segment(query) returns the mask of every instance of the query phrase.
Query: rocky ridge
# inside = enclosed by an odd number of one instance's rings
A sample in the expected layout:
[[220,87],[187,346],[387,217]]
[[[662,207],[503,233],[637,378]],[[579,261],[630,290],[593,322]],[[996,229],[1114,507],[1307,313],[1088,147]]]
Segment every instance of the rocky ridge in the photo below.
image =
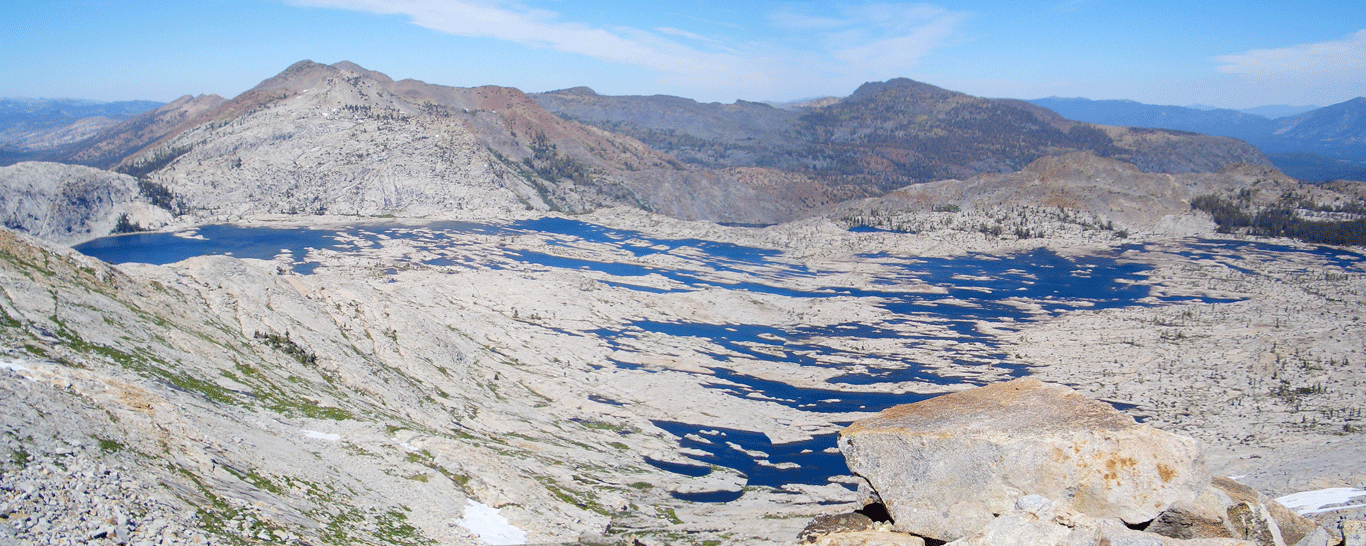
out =
[[160,103],[148,101],[133,101],[105,102],[64,99],[0,99],[0,151],[33,158],[42,157],[90,137],[100,131],[149,110],[159,107]]
[[984,99],[901,78],[865,84],[845,99],[786,109],[741,101],[731,105],[698,103],[675,97],[607,97],[581,87],[533,95],[540,105],[559,115],[632,136],[683,161],[708,167],[767,166],[810,175],[828,189],[829,202],[879,195],[903,185],[977,174],[1012,172],[1043,156],[1084,151],[1129,162],[1148,172],[1211,172],[1237,162],[1269,165],[1268,159],[1252,146],[1232,139],[1168,131],[1094,125],[1065,119],[1045,109],[1020,101]]
[[786,220],[811,206],[802,202],[811,199],[800,176],[760,168],[714,171],[687,167],[633,139],[554,117],[516,89],[489,86],[471,89],[444,87],[411,80],[397,81],[347,62],[331,66],[303,61],[237,97],[184,122],[145,150],[123,159],[117,169],[147,177],[183,195],[191,206],[208,214],[282,213],[430,216],[446,211],[477,211],[497,215],[520,209],[582,212],[605,206],[632,205],[679,217],[750,223]]
[[1233,140],[1158,131],[1096,126],[1067,120],[1027,103],[981,99],[905,80],[871,83],[836,103],[788,110],[757,103],[703,105],[671,97],[604,97],[580,88],[530,96],[515,89],[491,86],[463,89],[392,78],[346,61],[328,66],[303,60],[230,101],[214,96],[185,97],[104,131],[56,156],[58,161],[110,168],[168,187],[204,216],[271,213],[430,217],[445,211],[505,213],[517,209],[579,213],[623,204],[681,218],[752,224],[776,223],[808,216],[815,208],[852,198],[881,195],[902,185],[987,172],[1011,172],[1042,156],[1081,150],[1128,161],[1145,171],[1182,172],[1215,170],[1234,162],[1267,163],[1256,150]]
[[114,167],[126,157],[140,151],[173,133],[184,124],[223,104],[226,100],[216,95],[186,95],[166,104],[115,125],[110,126],[74,145],[63,149],[52,158],[57,161],[91,166],[103,169]]
[[[964,180],[945,180],[903,187],[878,198],[849,201],[822,210],[823,215],[849,225],[908,232],[925,232],[941,230],[983,231],[999,236],[1023,239],[1060,236],[1077,237],[1089,231],[1116,234],[1142,233],[1170,237],[1207,235],[1215,228],[1204,214],[1191,214],[1192,202],[1202,196],[1244,195],[1253,202],[1253,208],[1270,208],[1288,202],[1304,218],[1321,219],[1326,217],[1313,206],[1331,207],[1360,201],[1361,184],[1344,182],[1334,185],[1308,185],[1262,165],[1234,164],[1214,173],[1148,174],[1128,163],[1081,152],[1042,158],[1013,173],[980,175]],[[1345,215],[1339,219],[1354,219],[1356,215]]]

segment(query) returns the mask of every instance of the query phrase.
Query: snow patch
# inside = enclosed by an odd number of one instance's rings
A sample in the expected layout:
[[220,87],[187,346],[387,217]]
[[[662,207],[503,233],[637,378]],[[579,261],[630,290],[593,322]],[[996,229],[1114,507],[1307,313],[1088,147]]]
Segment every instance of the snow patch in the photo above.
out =
[[500,510],[483,504],[468,498],[463,516],[456,522],[461,526],[478,535],[485,542],[493,546],[526,544],[526,532],[510,524],[507,519],[499,514]]
[[19,372],[29,372],[33,370],[21,363],[23,361],[10,361],[0,360],[0,369],[6,369],[11,370],[22,377],[31,381],[38,381],[33,377]]
[[22,371],[30,371],[30,369],[17,361],[12,362],[8,361],[0,360],[0,369],[7,369],[12,370],[17,372]]
[[1329,511],[1353,508],[1366,507],[1366,490],[1354,488],[1328,488],[1291,494],[1274,499],[1301,515],[1306,515]]
[[335,442],[340,440],[341,438],[339,434],[321,432],[303,429],[303,433],[307,438],[317,439]]

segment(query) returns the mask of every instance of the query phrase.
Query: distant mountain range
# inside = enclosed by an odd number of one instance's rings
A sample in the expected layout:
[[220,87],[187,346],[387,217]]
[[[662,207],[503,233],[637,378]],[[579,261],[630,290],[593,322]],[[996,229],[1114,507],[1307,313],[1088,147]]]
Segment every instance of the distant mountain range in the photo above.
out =
[[19,160],[41,158],[54,150],[58,150],[90,137],[104,129],[164,104],[151,101],[132,101],[106,102],[66,99],[0,99],[0,164],[9,164]]
[[847,97],[776,107],[762,103],[704,104],[678,97],[606,97],[584,87],[532,95],[506,87],[457,88],[392,78],[345,61],[328,66],[304,60],[231,100],[211,95],[187,96],[102,129],[83,141],[45,152],[48,159],[117,170],[146,181],[161,201],[191,210],[236,214],[256,212],[424,215],[450,209],[531,208],[581,212],[604,206],[633,205],[680,218],[766,224],[802,217],[823,206],[853,198],[877,196],[908,184],[1017,170],[1042,157],[1079,151],[1128,162],[1147,172],[1213,172],[1238,163],[1271,165],[1257,148],[1236,139],[1163,129],[1119,127],[1072,120],[1029,102],[975,97],[906,79],[867,83]]
[[123,122],[103,129],[86,140],[60,150],[50,156],[50,160],[91,166],[106,169],[111,168],[129,155],[167,136],[187,121],[197,118],[201,114],[223,105],[227,100],[217,95],[207,95],[193,96],[187,95]]
[[969,176],[984,172],[1011,172],[1043,156],[1078,151],[1129,161],[1147,171],[1176,172],[1212,171],[1237,162],[1269,164],[1268,160],[1251,146],[1229,139],[1163,131],[1108,127],[1069,120],[1023,101],[984,99],[905,79],[866,83],[847,98],[814,102],[814,106],[779,108],[760,103],[706,104],[669,96],[602,96],[585,87],[532,95],[539,105],[563,117],[630,136],[690,164],[714,168],[750,166],[775,168],[814,176],[841,199],[877,195],[906,184]]
[[[1241,109],[1235,109],[1233,111],[1265,117],[1269,119],[1275,119],[1292,116],[1313,110],[1319,108],[1319,106],[1307,105],[1267,105]],[[1222,108],[1214,106],[1199,104],[1186,105],[1187,108],[1206,111],[1213,110],[1222,110]]]
[[[1340,178],[1366,180],[1366,98],[1359,97],[1348,101],[1275,119],[1243,111],[1152,105],[1124,100],[1095,100],[1053,97],[1028,101],[1070,118],[1095,123],[1173,129],[1242,139],[1257,146],[1269,155],[1275,165],[1294,177],[1312,181]],[[1264,107],[1273,112],[1280,107]]]

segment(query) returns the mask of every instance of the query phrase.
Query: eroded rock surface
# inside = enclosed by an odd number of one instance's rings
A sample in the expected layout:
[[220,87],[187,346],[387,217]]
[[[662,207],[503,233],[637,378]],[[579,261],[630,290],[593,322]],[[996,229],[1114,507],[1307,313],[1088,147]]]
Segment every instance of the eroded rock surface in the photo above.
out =
[[954,546],[1191,546],[1252,546],[1251,542],[1239,539],[1221,538],[1176,539],[1132,529],[1118,520],[1107,518],[1094,518],[1078,512],[1066,502],[1050,500],[1037,495],[1028,495],[1018,499],[1014,509],[993,520],[986,526],[968,536],[950,543]]
[[87,167],[43,162],[25,162],[0,168],[0,219],[5,226],[47,240],[62,243],[75,243],[109,234],[116,226],[121,215],[126,215],[128,221],[155,228],[169,221],[170,214],[150,205],[140,195],[137,181],[129,176]]
[[1132,524],[1151,520],[1174,502],[1193,500],[1210,480],[1199,442],[1142,425],[1106,404],[1083,397],[1067,387],[1022,379],[947,395],[886,410],[875,417],[857,422],[840,433],[839,445],[852,472],[866,478],[883,499],[895,523],[893,528],[941,540],[957,540],[988,524],[996,515],[1009,511],[1019,496],[1033,494],[1069,501],[1080,512],[1093,517],[1116,517]]

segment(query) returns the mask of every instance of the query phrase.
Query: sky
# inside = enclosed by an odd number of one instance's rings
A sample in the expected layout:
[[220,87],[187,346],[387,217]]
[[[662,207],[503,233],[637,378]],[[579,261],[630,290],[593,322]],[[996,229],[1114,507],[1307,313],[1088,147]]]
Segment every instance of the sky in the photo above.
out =
[[330,64],[346,60],[393,77],[453,86],[502,85],[533,93],[584,85],[606,95],[677,95],[705,102],[788,101],[851,94],[861,83],[905,77],[981,97],[1033,99],[1051,96],[1134,100],[1145,103],[1243,108],[1277,104],[1326,106],[1366,94],[1366,3],[1343,1],[988,0],[911,3],[850,1],[782,2],[732,0],[598,1],[552,0],[83,0],[49,1],[4,0],[0,6],[0,97],[169,101],[186,94],[215,94],[231,98],[303,59]]

